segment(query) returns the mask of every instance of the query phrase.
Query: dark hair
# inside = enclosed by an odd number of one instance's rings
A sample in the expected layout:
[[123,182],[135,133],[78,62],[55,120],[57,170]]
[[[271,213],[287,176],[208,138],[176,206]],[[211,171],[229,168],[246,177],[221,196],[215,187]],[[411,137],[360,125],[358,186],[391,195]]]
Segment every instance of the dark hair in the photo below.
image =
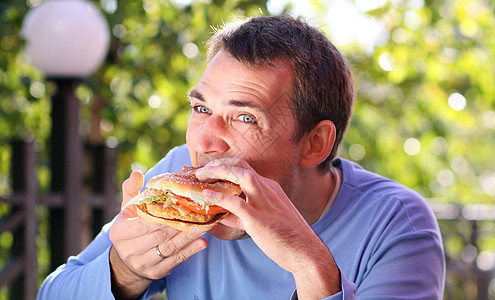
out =
[[319,167],[324,172],[328,171],[335,156],[351,117],[355,91],[352,73],[344,57],[322,32],[308,24],[300,18],[296,19],[286,15],[280,16],[262,16],[228,24],[214,34],[208,42],[208,62],[212,59],[221,48],[241,62],[251,66],[272,65],[273,61],[278,59],[289,63],[293,70],[295,79],[292,85],[291,98],[292,110],[297,122],[297,126],[294,141],[298,141],[322,120],[329,120],[333,122],[336,128],[336,141],[331,153]]

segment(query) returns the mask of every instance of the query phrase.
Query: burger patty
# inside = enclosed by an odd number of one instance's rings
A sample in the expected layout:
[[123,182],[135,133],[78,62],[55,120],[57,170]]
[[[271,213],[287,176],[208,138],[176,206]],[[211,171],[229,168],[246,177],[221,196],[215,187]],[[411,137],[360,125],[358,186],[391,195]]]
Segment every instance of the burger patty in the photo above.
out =
[[206,223],[212,220],[216,215],[205,215],[197,213],[192,211],[185,215],[182,214],[177,210],[169,206],[165,206],[161,203],[157,202],[149,202],[145,203],[138,204],[143,209],[145,204],[147,212],[157,217],[168,219],[172,219],[190,222],[199,223]]

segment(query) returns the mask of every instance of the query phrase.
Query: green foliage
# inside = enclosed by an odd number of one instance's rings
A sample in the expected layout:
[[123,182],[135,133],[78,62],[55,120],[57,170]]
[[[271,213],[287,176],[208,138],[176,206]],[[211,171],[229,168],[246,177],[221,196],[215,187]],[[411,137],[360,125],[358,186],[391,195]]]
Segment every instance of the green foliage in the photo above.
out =
[[[342,155],[358,161],[367,168],[397,180],[428,197],[444,203],[492,203],[495,192],[495,159],[491,152],[494,147],[495,111],[495,95],[493,55],[495,51],[493,5],[487,1],[427,1],[418,7],[407,1],[395,1],[367,13],[384,24],[388,33],[387,41],[369,53],[354,44],[341,47],[353,65],[358,86],[358,97],[354,116],[341,150]],[[235,16],[258,15],[267,9],[263,1],[213,1],[209,3],[194,1],[185,6],[171,1],[148,0],[120,2],[116,8],[104,4],[112,1],[101,1],[112,32],[111,51],[104,65],[77,90],[82,103],[81,121],[83,133],[92,142],[103,142],[120,148],[117,183],[126,178],[132,168],[146,169],[154,164],[172,147],[183,143],[189,112],[186,96],[188,89],[198,81],[204,64],[205,52],[204,44],[212,32],[211,26],[218,26]],[[21,51],[23,42],[19,36],[22,19],[28,9],[27,5],[18,1],[6,1],[1,7],[2,28],[0,66],[0,141],[16,138],[34,138],[40,152],[44,153],[49,133],[50,96],[55,87],[26,61]],[[1,173],[0,192],[8,192],[8,149],[0,144]],[[464,108],[455,111],[449,104],[449,97],[467,102]],[[314,2],[321,18],[325,6]],[[388,62],[389,69],[382,68]]]
[[[145,169],[153,165],[172,147],[184,143],[190,104],[186,100],[187,91],[199,80],[205,59],[204,44],[213,30],[211,26],[218,26],[235,17],[260,15],[266,8],[265,1],[214,1],[210,3],[195,0],[186,5],[164,0],[118,2],[101,1],[112,33],[110,53],[102,67],[79,87],[76,94],[81,101],[81,126],[83,133],[91,143],[107,142],[110,146],[118,146],[120,155],[116,181],[120,182],[125,179],[133,168]],[[33,66],[28,63],[22,53],[22,40],[19,34],[23,18],[31,4],[36,2],[4,1],[1,7],[1,40],[2,54],[0,58],[0,137],[3,146],[11,138],[34,139],[42,157],[46,157],[46,144],[49,138],[50,122],[50,98],[55,88],[52,83],[47,81]],[[2,161],[1,178],[7,178],[8,168],[7,148],[2,147],[0,153]],[[8,180],[0,180],[0,193],[9,192]],[[49,183],[43,178],[41,183]],[[96,131],[91,127],[96,125]]]
[[[495,204],[495,83],[495,15],[493,1],[485,0],[422,1],[397,0],[388,2],[383,6],[366,13],[383,24],[387,33],[386,41],[367,52],[355,43],[340,47],[352,63],[358,86],[358,93],[355,113],[341,149],[341,156],[357,161],[366,168],[396,180],[416,190],[435,203],[479,204]],[[236,16],[255,16],[267,11],[265,1],[228,0],[195,1],[185,4],[170,0],[136,0],[120,1],[102,0],[94,3],[102,6],[112,33],[111,50],[103,66],[77,89],[76,93],[81,102],[81,131],[89,143],[102,143],[119,148],[118,170],[115,179],[119,186],[133,168],[145,169],[154,165],[171,148],[183,143],[190,109],[186,99],[187,92],[199,79],[205,64],[205,42],[215,28]],[[4,0],[0,5],[0,194],[9,193],[9,163],[11,151],[6,142],[12,138],[33,139],[40,155],[38,173],[42,192],[48,189],[50,179],[47,150],[50,127],[50,97],[56,87],[27,62],[22,53],[23,42],[19,34],[23,19],[29,8],[40,1]],[[443,232],[450,234],[445,242],[448,252],[457,257],[461,256],[466,243],[465,233],[453,228],[451,223],[441,223]],[[47,271],[46,223],[41,223],[39,268],[41,275]],[[318,18],[325,18],[326,1],[310,1]],[[493,250],[495,243],[493,236],[486,235],[480,241],[480,250]],[[9,245],[9,235],[0,236],[0,249]],[[10,208],[0,203],[0,216],[5,215]],[[39,213],[40,219],[47,218],[42,208]]]
[[[464,1],[404,1],[398,0],[369,12],[370,16],[384,24],[387,32],[386,43],[377,46],[371,54],[354,45],[345,47],[344,51],[353,65],[358,86],[358,93],[354,116],[341,149],[341,155],[356,160],[366,168],[396,180],[416,190],[429,199],[432,204],[495,204],[495,157],[492,153],[495,148],[495,63],[495,14],[493,1],[476,0]],[[477,293],[475,273],[484,254],[491,257],[495,248],[494,221],[439,220],[449,264],[446,282],[446,299],[477,299]]]
[[169,1],[129,1],[113,13],[107,15],[113,35],[111,53],[106,63],[94,77],[89,85],[94,89],[94,93],[106,103],[102,111],[101,130],[104,139],[112,143],[118,142],[120,153],[117,181],[120,182],[128,176],[131,167],[144,169],[152,166],[172,147],[184,143],[188,117],[190,109],[187,100],[187,92],[199,79],[204,64],[205,52],[204,44],[212,32],[211,25],[219,25],[235,16],[251,16],[260,14],[259,9],[266,11],[264,1],[214,1],[208,4],[195,0],[189,5],[179,5]]
[[[495,188],[495,157],[491,153],[495,146],[495,104],[494,65],[495,43],[494,33],[495,23],[493,3],[486,1],[426,1],[418,8],[416,4],[422,1],[395,1],[368,13],[384,24],[388,34],[386,43],[376,47],[373,53],[369,54],[355,46],[344,50],[353,64],[358,85],[358,93],[354,119],[346,136],[342,154],[358,160],[365,167],[392,178],[418,191],[428,198],[435,198],[436,202],[467,204],[473,203],[494,204]],[[354,144],[354,149],[357,153],[349,152]]]
[[[189,4],[181,4],[177,1],[159,0],[105,1],[93,2],[102,7],[112,32],[110,51],[106,60],[99,70],[77,88],[76,95],[81,101],[80,130],[88,144],[103,143],[119,149],[118,167],[115,178],[118,187],[133,169],[145,169],[151,167],[173,147],[184,143],[190,107],[186,99],[188,90],[199,80],[205,60],[205,42],[213,31],[212,26],[219,26],[235,17],[256,16],[266,12],[265,0],[248,1],[238,0],[193,1]],[[22,52],[23,43],[20,33],[23,19],[29,9],[40,4],[38,0],[7,0],[0,2],[0,195],[5,196],[11,193],[9,172],[11,152],[8,142],[13,139],[33,140],[39,153],[37,173],[41,192],[47,193],[50,183],[48,149],[50,130],[51,95],[55,92],[55,86],[27,61]],[[39,220],[39,235],[37,239],[39,284],[47,274],[50,261],[47,238],[48,232],[47,207],[40,207],[37,212]],[[4,266],[12,240],[12,234],[8,232],[0,236],[0,267]],[[10,212],[11,206],[0,202],[0,218]],[[0,299],[7,299],[7,291],[4,286],[0,291]]]

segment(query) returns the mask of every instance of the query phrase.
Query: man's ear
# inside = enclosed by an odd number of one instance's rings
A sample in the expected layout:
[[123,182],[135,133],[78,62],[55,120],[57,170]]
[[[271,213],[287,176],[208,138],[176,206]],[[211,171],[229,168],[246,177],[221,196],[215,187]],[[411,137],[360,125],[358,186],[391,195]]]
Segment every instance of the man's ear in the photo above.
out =
[[336,132],[335,125],[329,120],[323,120],[316,125],[302,140],[302,150],[299,162],[299,166],[304,167],[310,167],[318,164],[326,159],[330,153],[334,145],[336,137]]

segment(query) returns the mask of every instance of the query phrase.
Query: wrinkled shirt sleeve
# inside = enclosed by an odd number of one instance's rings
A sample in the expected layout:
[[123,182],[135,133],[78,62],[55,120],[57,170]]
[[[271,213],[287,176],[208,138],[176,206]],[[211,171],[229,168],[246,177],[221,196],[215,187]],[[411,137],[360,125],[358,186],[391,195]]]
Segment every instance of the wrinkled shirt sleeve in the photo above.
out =
[[423,231],[419,231],[413,233],[401,235],[389,240],[380,247],[376,252],[368,263],[370,271],[357,288],[359,299],[369,299],[373,298],[388,299],[427,299],[432,300],[443,299],[443,293],[445,273],[445,261],[441,241],[435,232]]
[[[357,299],[355,285],[344,276],[340,270],[341,278],[341,288],[342,290],[338,293],[335,294],[328,297],[323,298],[322,300],[352,300]],[[292,295],[290,299],[291,300],[298,300],[297,291],[298,290],[295,290]]]
[[109,260],[109,251],[111,244],[109,237],[109,229],[112,222],[105,225],[97,237],[92,241],[88,247],[78,255],[70,257],[67,262],[58,268],[46,278],[39,291],[37,299],[42,300],[47,299],[114,299],[111,290],[111,284]]
[[[424,300],[429,299],[433,300],[442,299],[443,293],[445,270],[445,265],[441,242],[433,232],[422,231],[399,236],[383,244],[374,256],[374,260],[368,262],[369,270],[365,278],[356,289],[355,283],[348,280],[341,271],[341,285],[342,291],[334,295],[324,298],[326,300],[344,300],[361,299],[411,299]],[[293,292],[291,300],[297,299],[297,291]]]

